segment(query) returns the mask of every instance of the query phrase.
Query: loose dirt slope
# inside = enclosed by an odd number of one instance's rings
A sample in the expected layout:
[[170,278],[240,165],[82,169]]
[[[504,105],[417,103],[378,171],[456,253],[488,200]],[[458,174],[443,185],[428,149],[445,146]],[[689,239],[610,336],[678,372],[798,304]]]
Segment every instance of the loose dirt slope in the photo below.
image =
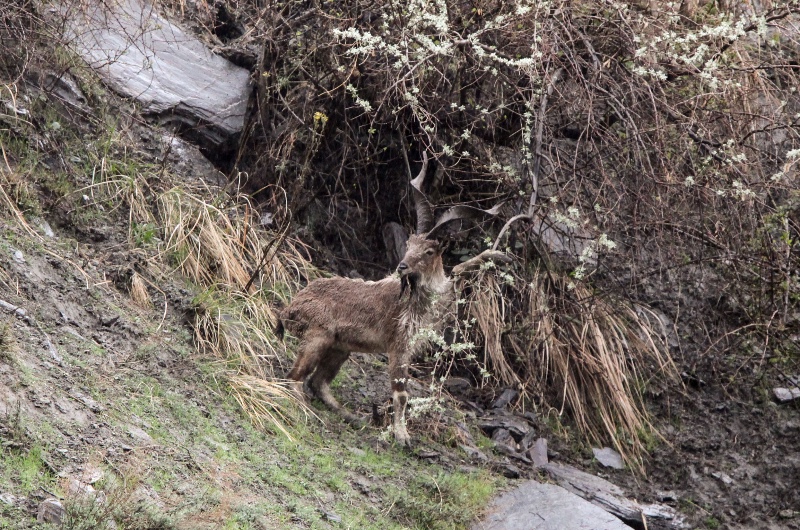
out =
[[[117,528],[461,528],[477,515],[493,490],[496,479],[478,470],[457,471],[454,463],[441,465],[421,460],[379,439],[380,430],[354,431],[322,413],[320,421],[310,417],[289,427],[291,439],[267,422],[267,431],[256,429],[231,395],[226,378],[231,365],[198,349],[192,326],[201,301],[214,291],[189,283],[171,264],[180,257],[165,255],[160,227],[130,223],[130,202],[109,190],[120,175],[149,174],[151,181],[159,180],[159,189],[186,182],[177,172],[213,172],[195,150],[176,165],[164,165],[159,177],[152,180],[153,157],[146,149],[162,150],[178,141],[152,142],[160,133],[129,124],[114,123],[122,132],[100,138],[91,126],[55,135],[52,125],[65,109],[45,94],[34,111],[44,118],[20,129],[29,135],[23,143],[18,137],[0,136],[8,160],[3,172],[3,203],[0,217],[0,528],[35,528],[37,507],[44,498],[61,497],[66,510],[63,528],[101,528],[113,520]],[[145,289],[152,301],[138,306],[130,297],[133,270],[146,271]],[[92,170],[113,169],[100,186]],[[221,191],[206,188],[207,196],[198,199],[213,202]],[[37,153],[32,147],[38,141],[53,149]],[[98,159],[95,149],[101,140],[106,148]],[[59,159],[58,152],[70,152],[71,159]],[[85,493],[89,484],[101,494]],[[125,107],[114,107],[120,117]]]
[[[257,296],[262,308],[275,308],[315,272],[296,267],[293,283],[274,282],[258,293],[239,294],[221,279],[222,262],[211,262],[202,275],[190,276],[189,250],[168,244],[175,233],[164,224],[167,193],[211,212],[229,225],[253,230],[224,234],[234,242],[267,237],[242,199],[208,183],[220,176],[195,149],[161,130],[145,126],[135,108],[107,93],[70,53],[60,48],[50,60],[63,72],[74,72],[86,97],[80,109],[34,87],[39,71],[3,85],[4,114],[0,115],[0,301],[0,528],[35,528],[37,507],[44,498],[61,497],[66,510],[63,528],[102,528],[113,520],[119,528],[462,528],[478,515],[493,491],[504,486],[508,460],[472,425],[497,396],[471,388],[468,379],[451,378],[448,389],[463,396],[465,413],[454,408],[411,423],[417,446],[411,454],[390,445],[379,428],[352,429],[320,409],[321,420],[299,415],[284,434],[275,423],[247,415],[230,376],[241,374],[241,360],[217,356],[220,336],[253,345],[255,364],[279,378],[291,361],[264,323],[255,331],[248,321],[230,323],[244,296]],[[686,385],[646,390],[656,426],[665,437],[648,439],[647,478],[601,468],[566,417],[543,406],[531,416],[537,435],[549,438],[552,459],[577,464],[626,486],[641,501],[673,504],[700,528],[800,529],[800,474],[798,405],[773,403],[774,370],[746,374],[738,368],[752,365],[749,350],[722,360],[701,354],[690,336],[682,337],[683,355],[676,357]],[[355,355],[337,382],[336,394],[364,414],[386,397],[385,358]],[[647,298],[661,302],[665,313],[673,314],[671,292],[653,282]],[[414,369],[414,395],[423,395],[430,379],[426,364]],[[701,328],[706,316],[690,298],[679,306]],[[475,463],[459,447],[468,441],[489,456]],[[262,331],[263,342],[250,342],[246,333]],[[538,475],[534,468],[519,465],[522,476]],[[199,314],[206,326],[196,333]]]

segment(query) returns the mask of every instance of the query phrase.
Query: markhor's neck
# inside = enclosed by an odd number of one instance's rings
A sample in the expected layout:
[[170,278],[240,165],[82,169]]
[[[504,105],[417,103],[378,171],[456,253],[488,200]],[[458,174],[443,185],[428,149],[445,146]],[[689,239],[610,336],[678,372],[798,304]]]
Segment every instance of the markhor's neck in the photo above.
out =
[[448,279],[443,270],[440,270],[439,273],[434,276],[429,277],[427,282],[421,286],[427,289],[431,293],[436,293],[440,294],[446,290],[450,283],[449,279]]
[[[418,284],[415,288],[411,289],[409,300],[409,310],[419,314],[427,312],[435,301],[443,292],[439,289],[435,289],[429,285]],[[436,287],[444,288],[444,284]]]

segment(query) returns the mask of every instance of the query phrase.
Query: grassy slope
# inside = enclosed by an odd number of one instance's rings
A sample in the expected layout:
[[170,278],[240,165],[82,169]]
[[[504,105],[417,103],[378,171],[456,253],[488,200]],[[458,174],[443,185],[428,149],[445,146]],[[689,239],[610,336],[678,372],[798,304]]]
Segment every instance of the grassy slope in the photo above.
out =
[[[379,440],[375,429],[356,432],[322,412],[324,423],[296,424],[289,437],[256,430],[229,393],[223,375],[231,366],[199,353],[182,311],[192,310],[191,299],[202,291],[161,263],[154,264],[162,276],[154,278],[163,297],[146,309],[133,303],[128,294],[111,283],[130,262],[153,259],[152,247],[159,246],[149,226],[130,226],[124,195],[109,193],[85,205],[84,195],[101,191],[91,177],[101,161],[123,176],[151,170],[148,160],[123,144],[119,121],[111,127],[70,131],[52,102],[41,100],[33,110],[44,118],[21,129],[30,134],[26,141],[3,130],[0,139],[9,162],[1,176],[7,195],[0,204],[0,299],[26,309],[27,320],[0,311],[0,470],[0,493],[15,496],[11,504],[0,502],[0,528],[34,528],[37,502],[53,493],[66,497],[70,515],[67,528],[92,528],[113,517],[121,528],[460,528],[480,512],[497,481],[483,472],[469,474],[421,460]],[[102,510],[69,491],[70,479],[96,478],[103,476],[94,486],[109,498]],[[34,139],[44,135],[50,147],[68,154],[67,166],[43,163],[52,153],[36,151]],[[52,239],[37,226],[36,215],[64,225]],[[51,128],[54,121],[61,122],[56,135]],[[171,175],[177,183],[185,176]]]

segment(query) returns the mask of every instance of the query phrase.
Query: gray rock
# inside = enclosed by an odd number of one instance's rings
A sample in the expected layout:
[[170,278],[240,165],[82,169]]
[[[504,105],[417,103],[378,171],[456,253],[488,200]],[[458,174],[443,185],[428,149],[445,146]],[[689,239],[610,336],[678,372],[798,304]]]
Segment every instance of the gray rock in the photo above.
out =
[[535,429],[531,428],[522,438],[519,443],[522,450],[526,450],[530,448],[533,444],[537,438],[536,437],[536,433]]
[[673,491],[658,491],[658,499],[664,502],[676,502],[678,499],[678,495]]
[[72,389],[69,394],[72,398],[86,406],[87,408],[93,412],[102,412],[105,408],[88,395],[76,389]]
[[735,481],[727,474],[723,472],[715,472],[710,475],[715,478],[719,480],[724,484],[726,485],[730,485],[734,483]]
[[129,426],[127,430],[129,435],[135,440],[139,443],[143,445],[152,445],[156,443],[151,436],[142,429],[136,426]]
[[528,432],[529,428],[528,424],[520,418],[508,415],[510,416],[492,416],[480,418],[478,422],[479,428],[486,434],[491,437],[494,431],[500,428],[508,430],[515,438],[522,438]]
[[457,430],[457,434],[458,439],[463,441],[467,445],[475,447],[475,443],[472,434],[466,424],[462,422],[456,422],[455,427]]
[[473,525],[470,530],[554,530],[575,529],[598,530],[631,530],[628,526],[612,515],[558,486],[550,484],[541,484],[535,481],[526,481],[513,490],[507,492],[495,499],[489,509],[489,513],[484,520]]
[[504,408],[513,400],[518,396],[518,392],[512,388],[505,388],[501,394],[495,401],[492,405],[492,408]]
[[[565,222],[562,216],[551,215],[547,218],[543,217],[531,221],[530,228],[536,235],[538,240],[549,249],[550,253],[563,260],[576,260],[582,257],[586,263],[592,266],[596,264],[596,255],[586,252],[592,237],[585,227],[577,223]],[[541,189],[545,196],[553,193]]]
[[521,477],[521,472],[520,468],[513,464],[509,463],[502,463],[497,466],[498,470],[507,478],[515,479]]
[[157,138],[166,153],[166,159],[175,172],[188,178],[193,178],[200,182],[217,186],[223,186],[228,180],[202,153],[196,146],[172,134],[164,134]]
[[112,89],[141,103],[146,114],[158,115],[162,124],[192,131],[201,142],[211,147],[223,145],[242,130],[250,89],[249,72],[212,53],[202,42],[168,20],[143,0],[121,0],[117,2],[86,2],[81,9],[63,11],[66,18],[65,37],[74,44],[76,50],[99,74]]
[[87,464],[84,468],[80,476],[80,482],[89,485],[95,484],[101,480],[104,476],[104,471],[98,467],[90,464]]
[[528,465],[532,464],[531,460],[523,453],[518,452],[515,447],[504,443],[496,443],[495,450],[508,456],[512,458],[520,461]]
[[47,350],[51,357],[56,363],[61,364],[63,363],[63,359],[60,355],[57,348],[54,345],[50,339],[46,334],[43,340],[43,345]]
[[535,467],[542,467],[548,464],[547,443],[547,439],[543,438],[539,438],[528,451],[528,455]]
[[66,512],[63,506],[59,500],[55,498],[48,498],[40,503],[37,514],[37,521],[59,525],[61,524],[66,514]]
[[47,237],[51,238],[55,238],[55,234],[51,227],[47,221],[38,217],[32,217],[31,221],[38,226]]
[[334,523],[340,523],[342,520],[341,516],[333,512],[327,511],[324,509],[320,508],[320,511],[324,519]]
[[[408,239],[408,235],[404,228],[399,224],[395,222],[389,222],[382,227],[382,235],[385,247],[387,250],[387,262],[391,267],[395,267],[406,253],[406,243]],[[470,382],[466,379],[458,377],[450,377],[444,382],[444,386],[449,392],[462,391],[468,390],[471,386]]]
[[34,81],[40,88],[53,95],[72,106],[81,109],[85,109],[87,104],[87,100],[77,82],[73,76],[67,72],[61,72],[57,73],[49,72],[45,72]]
[[609,481],[567,465],[549,463],[543,468],[563,487],[622,520],[638,527],[641,523],[643,515],[650,523],[657,521],[660,528],[674,528],[679,529],[688,528],[682,517],[672,507],[656,504],[641,504],[626,497],[622,489]]
[[774,388],[773,392],[778,401],[783,402],[788,402],[800,398],[800,388]]
[[513,448],[517,445],[515,441],[509,430],[503,428],[499,428],[494,430],[492,434],[491,439],[497,444],[504,444]]
[[104,492],[99,492],[91,485],[78,480],[74,478],[70,478],[68,482],[68,492],[71,499],[79,499],[84,502],[89,502],[101,504],[105,502],[106,496]]
[[463,444],[458,445],[468,456],[472,460],[482,462],[488,462],[488,457],[481,451],[475,447],[473,447]]
[[9,303],[1,299],[0,300],[0,307],[6,311],[15,313],[17,316],[21,318],[26,316],[27,312],[26,310],[22,308]]
[[595,448],[592,449],[594,456],[600,464],[606,467],[610,467],[616,469],[624,469],[624,463],[620,454],[612,448],[606,447],[601,449]]
[[17,499],[18,498],[14,495],[10,493],[0,493],[0,502],[4,503],[4,504],[12,506],[16,503]]

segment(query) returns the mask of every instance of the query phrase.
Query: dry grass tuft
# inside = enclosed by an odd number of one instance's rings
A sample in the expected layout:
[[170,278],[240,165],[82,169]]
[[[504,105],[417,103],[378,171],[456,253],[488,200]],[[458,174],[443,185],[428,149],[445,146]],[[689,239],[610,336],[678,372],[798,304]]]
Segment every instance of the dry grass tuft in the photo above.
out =
[[507,316],[507,309],[501,287],[494,274],[485,274],[482,278],[480,288],[476,289],[468,304],[468,313],[476,319],[476,324],[483,338],[484,350],[483,364],[491,367],[496,376],[503,384],[518,388],[523,387],[522,382],[505,355],[502,343],[502,334]]
[[17,352],[17,344],[13,334],[12,328],[10,324],[6,322],[0,323],[0,360],[12,363],[15,361]]
[[224,365],[223,375],[233,396],[255,425],[264,429],[273,429],[289,435],[287,426],[302,418],[314,417],[309,409],[275,377],[276,367],[284,371],[285,347],[273,332],[277,319],[274,302],[283,303],[298,289],[302,278],[315,275],[313,269],[293,242],[274,232],[267,231],[251,221],[252,209],[243,196],[234,197],[205,188],[173,187],[157,197],[159,222],[165,235],[160,255],[195,283],[207,289],[196,301],[195,337],[202,350],[216,358]]
[[161,195],[158,199],[158,209],[165,236],[165,250],[181,272],[198,284],[209,285],[219,282],[231,287],[244,288],[250,277],[245,265],[253,261],[252,248],[247,246],[243,227],[234,225],[225,212],[221,211],[216,205],[206,201],[198,194],[193,194],[182,188],[174,188]]
[[153,304],[146,287],[146,283],[140,274],[134,271],[131,277],[130,284],[130,295],[132,300],[141,307],[146,308],[151,308]]
[[273,377],[272,369],[280,365],[283,346],[273,332],[277,319],[274,308],[257,294],[248,295],[211,288],[197,298],[197,315],[195,323],[196,341],[205,351],[237,367],[246,367],[246,371],[251,375],[266,378]]
[[[315,275],[314,271],[292,242],[276,234],[252,226],[247,215],[241,215],[238,222],[232,221],[226,211],[239,212],[232,201],[223,209],[187,189],[173,188],[159,197],[159,210],[164,227],[165,241],[161,256],[170,256],[181,271],[207,290],[196,299],[195,337],[202,350],[219,359],[225,367],[223,372],[231,393],[254,424],[263,429],[271,428],[289,435],[287,426],[295,421],[314,416],[302,401],[286,389],[284,382],[276,380],[276,367],[285,372],[285,348],[273,331],[277,322],[275,302],[285,302],[291,294],[299,288],[301,278]],[[253,275],[259,280],[250,282]]]
[[32,193],[25,179],[20,177],[12,168],[5,149],[1,141],[0,143],[0,155],[2,158],[2,165],[0,165],[0,212],[6,210],[15,217],[19,225],[31,235],[35,237],[35,232],[31,229],[18,205],[24,199],[30,200]]
[[[261,286],[282,300],[296,287],[299,278],[310,271],[310,266],[292,242],[284,238],[280,234],[259,229],[247,213],[254,210],[248,206],[242,214],[236,203],[246,201],[243,196],[234,201],[229,195],[220,195],[211,201],[204,199],[213,195],[210,190],[192,190],[177,187],[163,193],[158,199],[159,214],[165,237],[164,252],[169,255],[183,273],[197,283],[206,286],[222,284],[227,288],[243,290],[247,286],[254,271],[261,265]],[[227,212],[235,212],[236,218],[232,220]],[[255,291],[256,282],[249,288],[250,292]]]
[[256,427],[266,430],[277,429],[292,440],[291,432],[285,427],[296,422],[318,417],[303,399],[299,399],[291,387],[290,382],[271,380],[240,373],[234,373],[226,375],[231,394]]
[[147,166],[124,168],[129,173],[113,173],[114,164],[109,163],[108,158],[104,156],[98,160],[93,169],[92,184],[75,192],[89,195],[92,204],[99,205],[106,203],[128,206],[128,225],[129,239],[133,242],[133,231],[138,224],[147,223],[152,223],[154,219],[149,201],[153,196],[153,191],[147,183]]
[[280,431],[290,437],[288,426],[299,420],[316,417],[302,400],[287,387],[285,382],[276,379],[275,369],[281,366],[284,359],[284,346],[273,332],[277,319],[274,308],[259,294],[246,294],[234,291],[223,291],[211,288],[198,298],[195,331],[196,341],[205,352],[219,359],[224,366],[223,374],[232,395],[254,425],[263,429]]
[[[205,187],[176,186],[159,192],[147,185],[147,173],[139,173],[136,165],[123,166],[128,171],[114,173],[101,157],[92,186],[81,192],[89,192],[96,203],[127,204],[132,244],[136,244],[133,230],[138,223],[160,227],[162,235],[157,255],[206,291],[196,301],[195,337],[202,350],[221,361],[223,375],[233,396],[255,424],[262,428],[271,427],[288,434],[286,426],[299,417],[308,417],[308,413],[292,394],[287,394],[281,382],[275,382],[275,368],[283,366],[285,348],[272,332],[277,321],[273,302],[283,302],[297,289],[301,278],[314,274],[310,266],[294,243],[253,223],[249,212],[255,211],[243,196],[231,196],[222,190]],[[131,298],[139,305],[151,306],[145,278],[134,272],[130,285]],[[291,414],[292,406],[303,414]]]
[[[567,413],[590,442],[610,441],[630,466],[642,473],[645,445],[655,432],[643,403],[642,390],[656,379],[675,378],[676,369],[665,347],[659,319],[645,308],[609,296],[594,294],[588,286],[562,274],[539,271],[534,274],[533,281],[501,283],[492,273],[483,273],[476,279],[466,307],[468,319],[474,318],[480,333],[472,332],[475,342],[484,345],[486,365],[498,380],[521,390],[539,394],[544,403],[558,410],[560,415]],[[510,313],[526,316],[511,323]],[[501,335],[513,325],[515,332]]]

